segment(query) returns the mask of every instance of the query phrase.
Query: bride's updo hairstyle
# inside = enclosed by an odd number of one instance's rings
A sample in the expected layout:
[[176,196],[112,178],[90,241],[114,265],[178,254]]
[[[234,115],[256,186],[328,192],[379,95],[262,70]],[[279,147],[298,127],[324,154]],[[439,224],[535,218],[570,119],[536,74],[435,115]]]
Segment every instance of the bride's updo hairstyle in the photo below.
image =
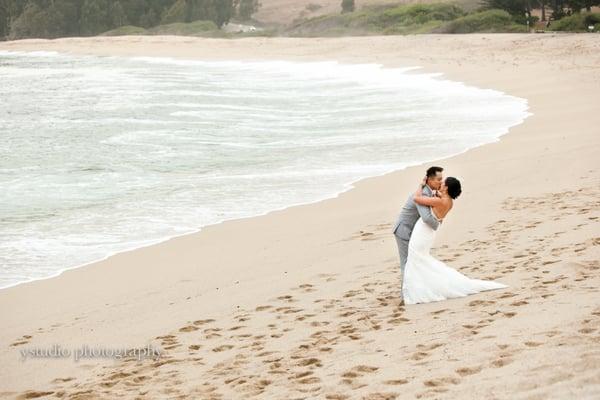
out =
[[447,177],[445,180],[445,184],[447,187],[448,194],[452,199],[456,199],[460,195],[462,191],[460,181],[457,179],[453,177]]

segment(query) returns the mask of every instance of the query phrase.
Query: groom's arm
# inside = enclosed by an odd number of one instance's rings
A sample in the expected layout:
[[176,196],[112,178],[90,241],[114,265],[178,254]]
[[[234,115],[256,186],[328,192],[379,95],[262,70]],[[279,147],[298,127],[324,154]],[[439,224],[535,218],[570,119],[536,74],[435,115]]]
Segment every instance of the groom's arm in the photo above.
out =
[[[418,212],[422,220],[430,226],[433,230],[437,230],[440,224],[438,220],[432,215],[431,207],[415,203]],[[423,190],[423,195],[426,196],[431,197],[433,193],[427,185]]]

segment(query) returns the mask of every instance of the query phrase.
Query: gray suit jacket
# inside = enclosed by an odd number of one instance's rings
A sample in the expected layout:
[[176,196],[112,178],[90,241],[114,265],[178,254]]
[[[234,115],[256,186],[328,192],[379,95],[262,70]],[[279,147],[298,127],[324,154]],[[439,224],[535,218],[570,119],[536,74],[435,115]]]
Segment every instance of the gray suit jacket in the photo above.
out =
[[[409,196],[399,215],[392,232],[402,239],[409,241],[413,229],[419,217],[433,229],[436,231],[440,223],[431,212],[431,207],[417,204],[414,201],[414,192],[409,195]],[[433,193],[430,187],[426,185],[423,191],[423,195],[431,197]]]

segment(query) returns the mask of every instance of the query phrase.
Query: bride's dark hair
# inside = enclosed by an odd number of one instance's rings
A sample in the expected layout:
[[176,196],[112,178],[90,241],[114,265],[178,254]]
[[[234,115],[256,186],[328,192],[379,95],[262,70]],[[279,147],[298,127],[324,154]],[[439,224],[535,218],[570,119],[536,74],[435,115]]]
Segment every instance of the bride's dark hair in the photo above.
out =
[[453,177],[447,177],[445,180],[445,185],[447,186],[448,194],[452,199],[455,199],[462,193],[461,184],[459,180]]

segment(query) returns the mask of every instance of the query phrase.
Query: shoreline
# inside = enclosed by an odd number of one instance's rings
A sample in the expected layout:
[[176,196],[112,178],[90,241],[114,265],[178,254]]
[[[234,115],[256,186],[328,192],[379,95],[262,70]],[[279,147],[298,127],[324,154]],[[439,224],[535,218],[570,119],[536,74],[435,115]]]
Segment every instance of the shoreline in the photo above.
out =
[[[0,43],[0,49],[43,47],[111,54],[212,57],[319,59],[323,55],[341,62],[376,62],[388,67],[423,64],[423,72],[443,72],[443,78],[524,98],[530,115],[495,141],[440,160],[447,175],[461,176],[465,189],[437,236],[434,254],[472,278],[496,279],[510,286],[506,289],[412,307],[398,307],[397,250],[390,228],[406,197],[422,174],[422,164],[356,181],[349,190],[318,202],[288,207],[259,216],[225,221],[201,230],[62,273],[59,277],[0,290],[0,302],[3,312],[6,327],[0,337],[6,367],[1,376],[3,395],[17,395],[29,390],[46,390],[73,395],[78,391],[131,398],[138,393],[136,378],[151,397],[182,395],[211,398],[242,398],[249,393],[274,397],[299,396],[309,385],[315,394],[348,393],[363,396],[392,392],[453,398],[459,393],[473,399],[494,396],[517,398],[574,395],[582,397],[600,393],[598,354],[585,350],[598,341],[600,306],[594,289],[600,282],[597,230],[600,183],[595,173],[600,117],[593,107],[600,102],[599,43],[588,35],[483,34],[458,36],[428,35],[401,37],[224,40],[166,37],[131,37]],[[93,361],[84,364],[19,362],[16,350],[53,343],[72,343],[75,338],[88,342],[140,346],[148,340],[161,344],[173,366]],[[307,368],[315,379],[301,383],[294,376]],[[272,373],[264,352],[278,358],[277,374]],[[239,329],[251,336],[234,334]]]
[[[416,162],[408,165],[402,168],[391,169],[378,175],[371,175],[355,179],[356,180],[343,184],[347,188],[332,195],[324,195],[317,200],[312,201],[295,203],[267,211],[261,214],[256,214],[243,217],[235,217],[208,224],[186,232],[154,239],[148,239],[146,244],[126,248],[122,250],[111,251],[105,256],[83,263],[62,269],[54,274],[46,277],[35,278],[1,287],[0,290],[8,289],[32,282],[50,279],[61,276],[64,272],[78,268],[83,268],[106,260],[118,254],[134,251],[165,242],[182,236],[196,234],[207,227],[221,224],[227,221],[232,221],[263,216],[275,211],[282,211],[292,207],[314,204],[329,199],[333,199],[346,192],[355,189],[355,183],[367,179],[384,176],[392,173],[404,170],[411,167],[422,166],[428,163],[432,163],[463,154],[475,148],[484,146],[501,140],[504,135],[508,134],[511,128],[521,124],[532,114],[529,110],[529,105],[527,99],[517,97],[498,90],[492,90],[502,95],[511,97],[517,100],[524,100],[526,105],[525,114],[520,122],[513,123],[499,136],[492,141],[481,144],[475,144],[461,151],[444,156],[434,157],[430,160]],[[405,66],[394,68],[401,70],[400,73],[417,74],[431,74],[431,72],[421,72],[424,68],[421,66]],[[434,79],[445,81],[451,81],[451,80],[444,76],[444,72],[434,72]],[[79,54],[64,52],[53,50],[57,55],[96,55],[91,53],[83,54]],[[177,59],[184,61],[194,61],[194,58],[184,58],[178,57]],[[461,81],[452,81],[460,84],[469,87],[475,87]],[[344,63],[340,63],[342,66],[347,65],[366,65],[367,63],[354,64]],[[336,60],[316,60],[316,62],[322,61],[329,62],[336,62]],[[390,69],[382,64],[376,64],[383,69]],[[19,50],[26,53],[36,52],[36,51]],[[240,61],[233,58],[231,61]],[[298,61],[301,62],[314,62],[312,61]],[[72,39],[85,39],[77,37]],[[288,61],[286,60],[274,60],[277,61]],[[25,39],[28,40],[38,40],[36,39]],[[128,58],[127,56],[119,56],[121,57]],[[252,60],[256,62],[259,60]]]
[[[264,216],[279,211],[284,211],[293,207],[311,205],[319,203],[323,201],[335,199],[342,194],[356,189],[355,183],[374,178],[382,177],[394,173],[400,172],[412,167],[423,166],[428,163],[437,163],[449,158],[463,154],[475,148],[482,147],[501,140],[501,137],[496,141],[473,146],[463,151],[450,155],[446,157],[436,158],[429,161],[420,162],[398,169],[394,169],[383,173],[379,175],[372,175],[360,178],[345,185],[349,187],[345,190],[339,192],[332,196],[322,198],[318,200],[302,203],[297,203],[270,210],[262,214],[253,215],[228,219],[205,225],[195,230],[188,232],[159,239],[151,243],[118,251],[112,252],[105,257],[64,269],[51,276],[39,278],[35,278],[27,281],[20,282],[4,287],[0,287],[0,291],[33,282],[55,278],[70,270],[87,267],[106,260],[116,255],[135,251],[166,242],[179,237],[196,234],[209,227],[219,225],[225,222],[231,222]],[[506,135],[508,131],[503,136]]]

